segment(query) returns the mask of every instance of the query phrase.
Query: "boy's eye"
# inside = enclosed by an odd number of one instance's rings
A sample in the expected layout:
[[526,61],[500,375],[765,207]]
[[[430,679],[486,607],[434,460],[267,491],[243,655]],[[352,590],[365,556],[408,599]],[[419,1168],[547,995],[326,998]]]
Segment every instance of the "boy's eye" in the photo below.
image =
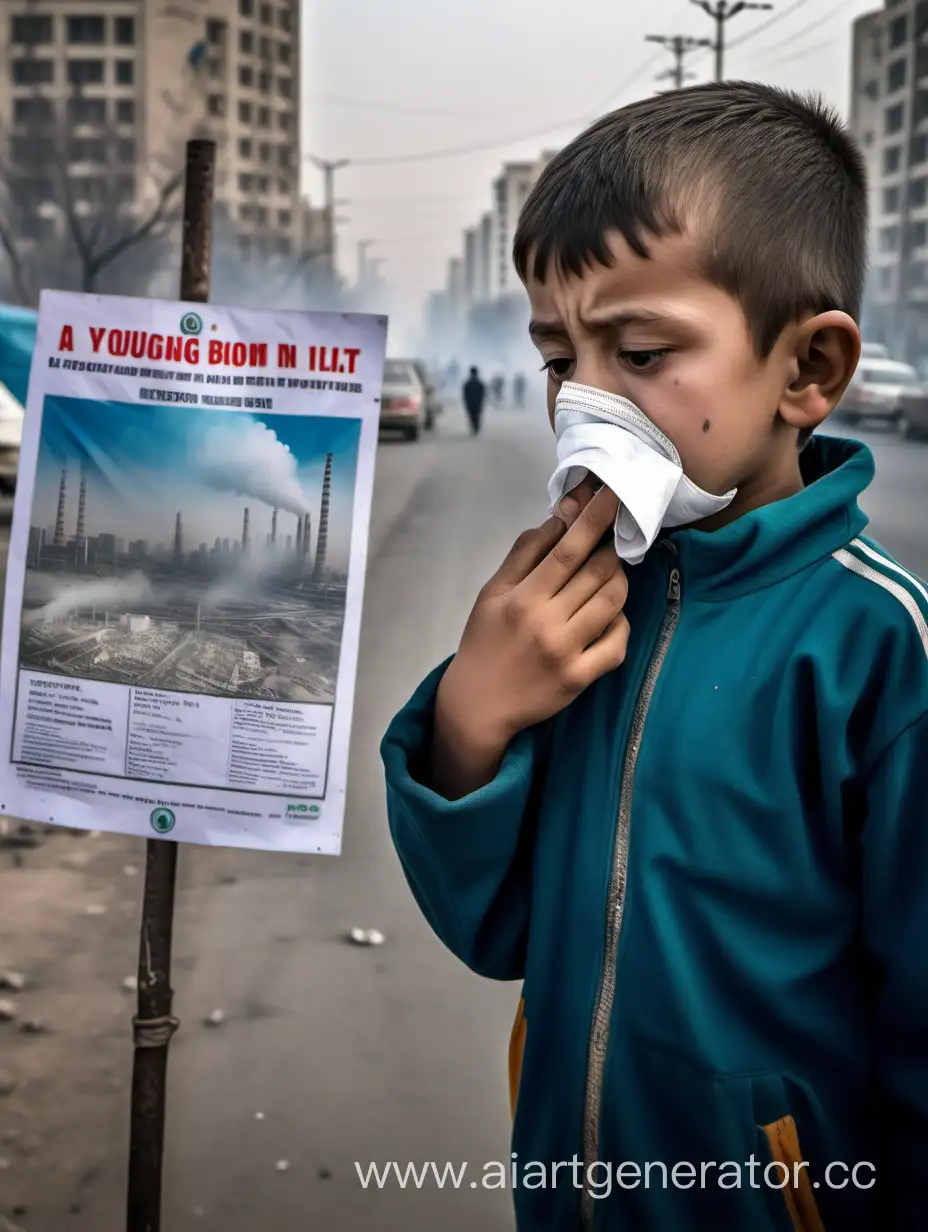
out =
[[556,381],[561,382],[569,379],[575,364],[575,360],[561,357],[562,358],[553,358],[545,362],[542,366],[541,371],[545,372]]
[[620,359],[636,372],[645,372],[650,371],[657,367],[665,356],[669,353],[667,348],[660,349],[626,350],[618,352]]

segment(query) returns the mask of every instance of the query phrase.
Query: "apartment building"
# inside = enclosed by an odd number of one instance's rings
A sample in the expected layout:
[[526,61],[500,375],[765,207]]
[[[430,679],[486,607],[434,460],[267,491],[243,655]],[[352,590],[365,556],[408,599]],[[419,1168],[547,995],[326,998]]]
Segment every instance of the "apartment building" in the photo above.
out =
[[883,8],[861,16],[853,25],[850,124],[864,151],[868,169],[871,219],[870,268],[864,315],[864,333],[870,339],[886,343],[897,355],[915,361],[928,355],[928,0],[887,0]]
[[60,226],[61,203],[53,182],[62,178],[43,162],[66,155],[66,182],[78,212],[91,213],[105,200],[109,208],[144,218],[165,182],[182,167],[184,143],[193,135],[211,135],[218,144],[217,220],[227,225],[245,251],[287,254],[299,248],[304,224],[299,195],[299,0],[186,0],[182,6],[156,0],[110,0],[103,5],[82,0],[5,0],[0,15],[0,169],[12,188],[37,201],[35,240]]

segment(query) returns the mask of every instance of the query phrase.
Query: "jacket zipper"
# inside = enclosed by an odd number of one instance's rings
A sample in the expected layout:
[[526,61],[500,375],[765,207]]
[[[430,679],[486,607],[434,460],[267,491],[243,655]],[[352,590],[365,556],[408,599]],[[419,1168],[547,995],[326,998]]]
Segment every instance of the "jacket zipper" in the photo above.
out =
[[[681,603],[681,577],[679,568],[674,564],[670,572],[666,596],[667,606],[634,711],[623,763],[614,853],[607,898],[605,950],[599,991],[591,1025],[587,1070],[583,1128],[583,1141],[586,1172],[598,1158],[603,1079],[615,996],[617,953],[625,900],[631,811],[635,767],[649,707],[660,671],[678,623]],[[585,1186],[582,1196],[582,1222],[584,1228],[592,1228],[597,1200]],[[663,544],[677,557],[676,546],[666,539]]]

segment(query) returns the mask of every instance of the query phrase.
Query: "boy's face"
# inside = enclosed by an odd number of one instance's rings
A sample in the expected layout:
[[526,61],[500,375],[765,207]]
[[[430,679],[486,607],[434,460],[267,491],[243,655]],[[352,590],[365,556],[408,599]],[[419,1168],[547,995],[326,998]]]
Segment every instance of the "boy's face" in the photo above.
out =
[[[587,268],[581,277],[560,274],[552,262],[543,285],[530,276],[527,283],[532,312],[532,338],[548,368],[548,408],[553,426],[554,403],[561,382],[571,380],[623,396],[639,407],[675,444],[688,476],[702,488],[720,494],[739,487],[740,505],[773,498],[765,493],[790,469],[797,472],[797,425],[788,422],[792,405],[788,391],[803,375],[801,326],[786,330],[765,360],[756,356],[745,315],[737,300],[699,275],[693,242],[682,235],[649,240],[650,258],[639,258],[616,231],[608,236],[614,264]],[[836,398],[817,417],[824,420]]]

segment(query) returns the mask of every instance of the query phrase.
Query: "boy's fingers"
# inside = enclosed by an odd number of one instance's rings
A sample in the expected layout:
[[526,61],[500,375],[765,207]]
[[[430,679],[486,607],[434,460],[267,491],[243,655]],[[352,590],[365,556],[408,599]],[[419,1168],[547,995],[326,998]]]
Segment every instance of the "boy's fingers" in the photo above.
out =
[[550,597],[559,592],[580,568],[598,545],[604,534],[615,521],[619,506],[618,499],[608,488],[602,488],[588,503],[565,534],[555,542],[545,557],[527,580],[526,584],[535,593]]
[[553,516],[539,527],[522,532],[518,537],[504,560],[485,588],[485,593],[508,590],[523,581],[547,555],[567,529],[560,518]]
[[558,504],[556,512],[565,522],[569,527],[590,501],[602,484],[596,477],[588,473],[584,479],[564,496]]
[[617,668],[624,662],[627,650],[630,627],[624,613],[620,613],[606,630],[580,657],[580,669],[582,674],[584,688],[608,672]]
[[588,601],[572,616],[567,625],[567,629],[575,645],[582,648],[588,648],[610,628],[622,613],[627,596],[627,582],[624,572],[620,569],[590,597]]
[[554,602],[563,619],[570,620],[608,583],[617,575],[622,573],[621,564],[616,554],[614,547],[611,543],[595,550],[586,562],[566,584],[555,598]]

